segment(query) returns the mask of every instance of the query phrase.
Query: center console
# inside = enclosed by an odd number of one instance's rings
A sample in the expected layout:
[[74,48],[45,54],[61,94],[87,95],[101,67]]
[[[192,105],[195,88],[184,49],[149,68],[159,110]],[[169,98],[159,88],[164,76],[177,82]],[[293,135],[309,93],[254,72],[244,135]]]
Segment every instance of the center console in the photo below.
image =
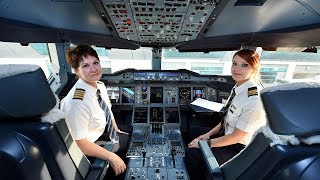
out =
[[127,154],[129,161],[127,167],[126,179],[144,179],[153,180],[178,179],[180,180],[189,179],[188,174],[183,159],[185,155],[185,151],[180,130],[181,123],[179,106],[168,106],[158,105],[143,106],[135,106],[133,112],[133,128],[132,137]]

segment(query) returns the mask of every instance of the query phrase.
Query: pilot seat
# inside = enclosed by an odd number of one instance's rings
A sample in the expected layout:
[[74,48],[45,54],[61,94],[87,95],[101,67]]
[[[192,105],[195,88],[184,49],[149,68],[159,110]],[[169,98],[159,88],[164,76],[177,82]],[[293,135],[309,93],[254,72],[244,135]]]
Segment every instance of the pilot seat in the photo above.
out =
[[291,179],[289,180],[301,179],[306,180],[319,179],[320,175],[320,122],[319,120],[320,84],[316,83],[293,83],[266,88],[261,91],[261,96],[267,116],[268,122],[266,126],[260,128],[251,143],[236,156],[220,166],[220,168],[209,147],[205,141],[200,141],[199,145],[207,166],[207,179],[223,179],[227,180],[240,179]]
[[[85,179],[103,179],[108,167],[108,163],[98,158],[91,164],[81,151],[73,140],[68,129],[64,119],[60,118],[64,114],[58,109],[59,99],[52,92],[42,69],[35,65],[0,65],[0,125],[0,173],[1,179],[35,180],[40,179],[66,180]],[[105,148],[113,148],[109,146]]]

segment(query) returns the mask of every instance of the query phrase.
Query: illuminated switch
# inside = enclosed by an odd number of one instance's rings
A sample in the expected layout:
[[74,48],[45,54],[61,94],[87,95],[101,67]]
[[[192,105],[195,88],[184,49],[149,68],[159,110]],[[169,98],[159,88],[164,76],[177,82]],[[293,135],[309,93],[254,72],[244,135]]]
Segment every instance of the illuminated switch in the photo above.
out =
[[131,23],[130,19],[127,19],[126,22],[129,27],[131,24]]

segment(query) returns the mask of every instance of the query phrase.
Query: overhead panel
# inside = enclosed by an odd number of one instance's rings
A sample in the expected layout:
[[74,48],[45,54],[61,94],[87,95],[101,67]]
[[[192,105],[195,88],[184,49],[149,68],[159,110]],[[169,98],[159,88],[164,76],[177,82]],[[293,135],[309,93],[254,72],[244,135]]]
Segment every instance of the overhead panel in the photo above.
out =
[[120,0],[116,1],[112,0],[102,0],[103,5],[109,16],[120,38],[129,40],[138,41],[145,46],[156,46],[158,45],[171,46],[176,43],[192,40],[196,39],[209,18],[217,3],[217,1],[206,1],[200,0],[196,1],[192,0],[166,0],[162,1],[156,0]]

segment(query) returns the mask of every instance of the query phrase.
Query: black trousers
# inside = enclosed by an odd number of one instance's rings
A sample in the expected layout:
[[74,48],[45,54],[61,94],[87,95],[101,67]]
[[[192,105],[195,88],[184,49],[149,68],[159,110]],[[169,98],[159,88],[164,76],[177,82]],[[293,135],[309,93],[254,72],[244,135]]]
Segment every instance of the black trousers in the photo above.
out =
[[[189,172],[190,180],[206,179],[205,178],[205,172],[206,166],[200,149],[198,148],[190,148],[186,147],[185,163]],[[237,143],[239,144],[228,145],[230,146],[219,147],[215,147],[211,148],[212,152],[217,160],[219,165],[223,165],[222,164],[230,159],[240,152],[245,146],[241,144]],[[201,135],[206,133],[212,129],[210,128],[199,128],[195,129],[191,129],[191,130],[188,137],[189,141],[188,143],[192,141],[195,138]],[[223,134],[219,134],[211,137],[209,138],[215,138],[225,135]]]
[[[116,152],[115,152],[127,165],[128,159],[126,158],[126,154],[129,147],[130,141],[130,136],[129,136],[125,134],[119,133],[119,150]],[[104,178],[106,180],[121,180],[125,179],[125,172],[117,176],[116,177],[114,171],[110,165]],[[100,144],[104,144],[104,142],[109,141],[110,141],[109,134],[106,130],[98,139],[95,143]],[[132,126],[130,125],[125,125],[117,124],[118,128],[127,133],[131,134],[132,130]]]
[[[126,153],[128,149],[130,141],[130,137],[129,136],[125,134],[119,133],[119,144],[120,146],[118,152],[117,150],[117,154],[124,151]],[[107,141],[110,141],[109,134],[109,132],[105,131],[98,139],[95,143],[100,144],[102,144]],[[119,129],[122,129],[120,130],[128,133],[131,134],[132,130],[132,126],[130,125],[124,125],[118,124],[120,125],[117,125]],[[106,129],[107,131],[107,128]]]

